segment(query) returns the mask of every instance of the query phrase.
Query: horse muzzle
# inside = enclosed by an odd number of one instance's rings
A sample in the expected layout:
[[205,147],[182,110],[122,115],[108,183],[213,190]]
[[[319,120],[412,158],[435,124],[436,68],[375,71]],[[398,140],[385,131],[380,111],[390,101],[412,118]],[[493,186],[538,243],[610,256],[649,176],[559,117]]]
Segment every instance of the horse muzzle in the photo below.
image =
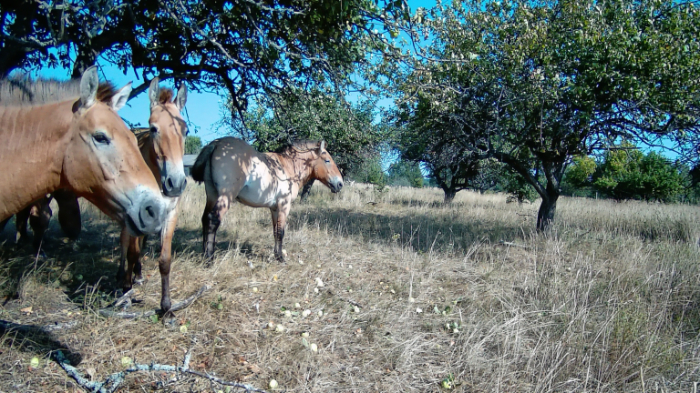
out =
[[140,185],[132,194],[129,199],[133,202],[127,213],[125,222],[127,229],[131,235],[138,236],[158,233],[161,229],[167,215],[166,207],[160,194],[156,195],[151,191]]
[[164,170],[162,170],[163,175],[161,175],[161,186],[164,195],[168,197],[179,197],[183,193],[187,183],[186,177],[183,170],[181,168],[177,168],[173,165],[166,161]]
[[336,179],[332,179],[334,180],[329,181],[329,187],[332,193],[336,193],[340,192],[343,186],[343,184],[342,180]]

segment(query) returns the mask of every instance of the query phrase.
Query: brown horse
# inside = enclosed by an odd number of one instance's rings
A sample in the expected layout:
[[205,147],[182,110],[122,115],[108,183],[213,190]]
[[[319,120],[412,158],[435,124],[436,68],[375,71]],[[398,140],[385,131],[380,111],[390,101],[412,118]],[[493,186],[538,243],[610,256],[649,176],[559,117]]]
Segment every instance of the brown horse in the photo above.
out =
[[[160,186],[168,204],[167,217],[161,232],[161,251],[159,263],[162,287],[161,310],[166,313],[170,308],[169,279],[171,260],[171,245],[177,218],[177,210],[179,197],[185,189],[186,179],[183,162],[185,138],[188,132],[187,127],[180,113],[186,104],[187,90],[184,83],[180,88],[174,101],[172,89],[159,89],[159,79],[154,77],[149,87],[149,94],[151,113],[149,119],[150,130],[136,135],[140,152],[156,179],[160,179]],[[134,282],[138,283],[142,282],[140,257],[145,237],[133,237],[123,226],[120,239],[121,247],[120,265],[117,275],[117,281],[126,293],[131,288]],[[79,233],[80,211],[72,208],[77,205],[77,199],[62,190],[54,194],[59,205],[59,220],[64,231],[75,231],[77,222]],[[31,211],[30,220],[35,236],[35,241],[41,238],[51,216],[50,196],[33,204],[27,211]],[[64,221],[60,221],[65,206],[72,216]],[[26,219],[17,214],[17,223],[24,219],[24,230],[26,234]],[[31,220],[35,212],[41,213],[35,224]]]
[[252,207],[268,207],[271,212],[275,242],[274,253],[278,260],[284,261],[282,247],[287,217],[293,201],[302,187],[309,181],[317,179],[330,188],[333,193],[339,192],[343,185],[343,179],[331,156],[325,148],[325,142],[297,142],[275,153],[259,153],[244,141],[237,138],[227,137],[215,140],[205,147],[200,153],[191,169],[191,174],[194,180],[205,183],[207,202],[202,218],[203,230],[203,245],[205,256],[211,259],[215,246],[216,232],[224,215],[235,200]]
[[80,82],[80,96],[42,105],[0,106],[0,163],[3,169],[0,173],[0,222],[5,220],[34,202],[59,189],[66,189],[90,201],[105,213],[127,227],[130,234],[139,235],[158,232],[161,228],[166,214],[167,205],[151,172],[138,151],[137,140],[116,112],[126,103],[131,91],[130,83],[118,91],[109,84],[100,85],[95,66],[85,71]]
[[[138,140],[140,151],[156,179],[160,180],[161,189],[169,204],[165,223],[161,231],[161,250],[159,264],[162,288],[161,311],[165,313],[170,309],[171,304],[169,288],[169,277],[171,262],[171,243],[177,220],[179,197],[185,189],[186,183],[183,161],[185,140],[187,133],[187,126],[181,115],[187,99],[187,87],[182,84],[174,101],[172,89],[159,89],[158,77],[150,83],[149,94],[151,113],[149,119],[150,130],[139,135]],[[121,256],[117,279],[126,293],[131,288],[133,283],[142,281],[140,256],[145,237],[131,237],[125,228],[121,234]]]

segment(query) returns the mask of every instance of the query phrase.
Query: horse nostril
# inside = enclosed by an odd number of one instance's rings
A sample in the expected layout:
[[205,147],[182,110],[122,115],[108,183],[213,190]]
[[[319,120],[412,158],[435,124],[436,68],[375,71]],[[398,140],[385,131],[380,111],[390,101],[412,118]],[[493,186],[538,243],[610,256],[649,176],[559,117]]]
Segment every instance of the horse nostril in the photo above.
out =
[[150,218],[155,218],[156,215],[154,210],[153,207],[153,206],[148,205],[145,209],[146,212]]
[[166,181],[166,189],[171,190],[175,187],[174,186],[173,183],[172,178],[168,177]]

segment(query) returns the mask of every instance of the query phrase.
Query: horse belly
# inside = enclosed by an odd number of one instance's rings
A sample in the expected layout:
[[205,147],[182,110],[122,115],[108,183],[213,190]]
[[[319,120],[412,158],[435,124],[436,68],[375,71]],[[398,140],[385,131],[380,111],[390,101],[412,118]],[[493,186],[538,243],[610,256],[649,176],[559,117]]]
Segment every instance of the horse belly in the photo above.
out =
[[264,171],[265,166],[254,165],[252,170],[247,177],[245,185],[238,193],[237,200],[246,205],[253,207],[270,207],[274,206],[277,196],[276,188],[268,172]]

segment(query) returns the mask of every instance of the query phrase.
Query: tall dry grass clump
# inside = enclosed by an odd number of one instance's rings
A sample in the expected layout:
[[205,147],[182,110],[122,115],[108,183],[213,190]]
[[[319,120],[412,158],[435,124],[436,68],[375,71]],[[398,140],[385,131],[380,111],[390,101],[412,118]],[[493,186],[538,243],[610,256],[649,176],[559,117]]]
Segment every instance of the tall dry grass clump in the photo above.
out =
[[[202,186],[187,186],[174,243],[175,253],[171,282],[174,300],[185,298],[206,282],[214,289],[191,307],[178,313],[174,322],[104,319],[94,312],[113,298],[119,229],[91,207],[83,205],[86,233],[76,244],[64,243],[54,223],[48,234],[46,260],[37,262],[22,249],[5,243],[0,250],[0,263],[6,278],[1,285],[7,296],[0,318],[35,326],[57,321],[78,321],[77,327],[56,332],[50,337],[36,337],[10,332],[3,336],[0,385],[23,391],[69,391],[73,383],[43,357],[39,368],[28,367],[30,359],[62,346],[80,360],[78,369],[99,379],[120,369],[124,356],[144,363],[179,364],[187,350],[193,351],[192,365],[198,370],[265,388],[272,377],[289,392],[586,391],[693,391],[700,376],[698,249],[698,214],[695,206],[628,203],[562,198],[553,230],[543,236],[533,232],[537,204],[507,204],[505,196],[460,192],[452,205],[442,205],[442,193],[434,189],[391,188],[379,193],[370,186],[355,184],[336,194],[315,186],[307,203],[294,202],[286,236],[287,264],[278,264],[272,256],[273,239],[269,211],[233,205],[219,231],[217,252],[211,264],[201,260],[201,215],[205,198]],[[225,389],[197,379],[143,372],[127,378],[127,390],[145,386],[166,391],[207,391]],[[160,299],[155,243],[146,245],[146,283],[140,289],[141,303],[131,307],[138,310],[156,308]],[[269,327],[284,326],[283,333]]]

